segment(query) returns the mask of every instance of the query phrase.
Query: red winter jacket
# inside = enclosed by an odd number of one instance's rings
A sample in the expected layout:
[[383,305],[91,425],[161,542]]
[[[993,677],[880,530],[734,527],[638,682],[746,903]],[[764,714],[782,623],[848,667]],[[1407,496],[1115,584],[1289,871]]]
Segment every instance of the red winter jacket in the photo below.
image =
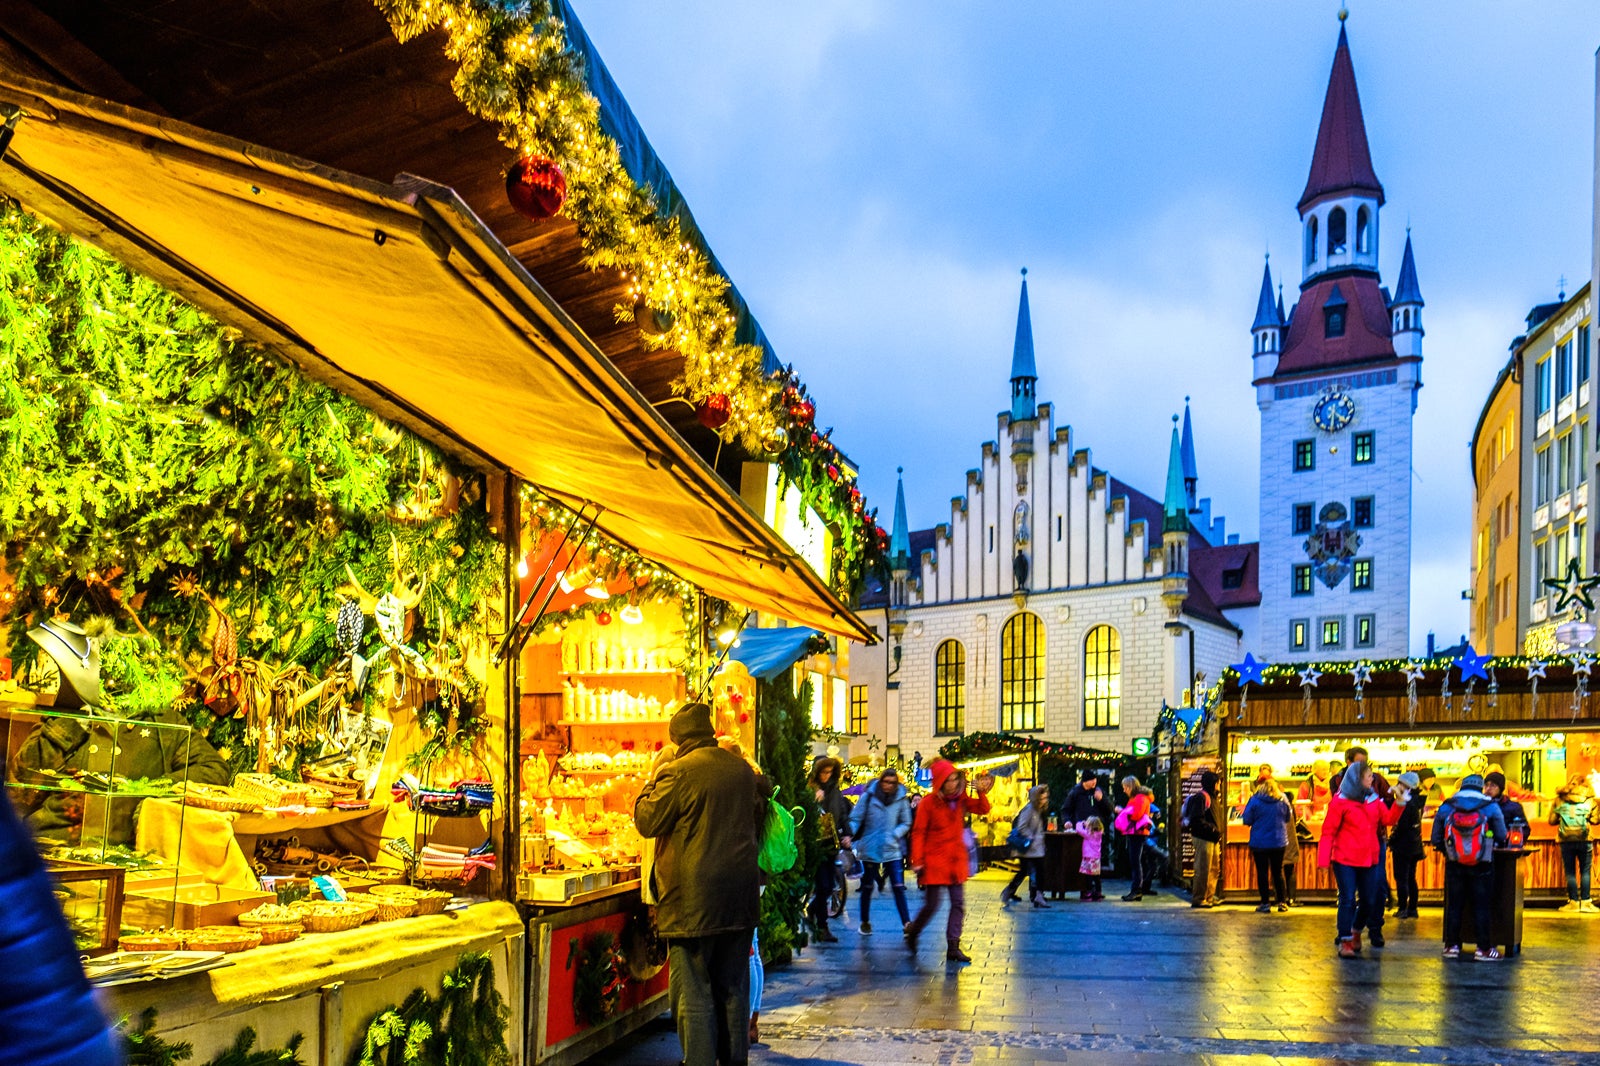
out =
[[911,835],[911,866],[920,871],[919,882],[924,885],[963,884],[970,876],[970,861],[964,835],[966,814],[983,815],[990,811],[990,803],[986,795],[964,794],[951,801],[941,794],[942,785],[956,770],[951,762],[941,759],[931,763],[932,791],[923,797],[916,808]]
[[1318,852],[1318,865],[1325,868],[1332,862],[1354,867],[1372,867],[1379,863],[1379,826],[1394,826],[1405,811],[1404,804],[1390,806],[1374,794],[1359,802],[1338,794],[1330,801],[1321,830]]

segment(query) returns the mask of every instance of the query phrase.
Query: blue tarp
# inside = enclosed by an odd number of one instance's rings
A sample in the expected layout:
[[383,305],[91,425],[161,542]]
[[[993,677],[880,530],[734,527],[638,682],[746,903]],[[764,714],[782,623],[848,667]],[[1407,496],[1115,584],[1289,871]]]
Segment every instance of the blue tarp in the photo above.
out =
[[730,657],[744,664],[752,676],[767,681],[775,680],[807,654],[807,648],[813,638],[819,635],[817,630],[806,627],[779,627],[775,628],[747,628],[740,632],[737,645],[730,651]]
[[[603,132],[618,144],[622,166],[635,181],[652,189],[662,216],[677,217],[684,237],[695,243],[708,258],[713,269],[726,279],[728,275],[714,255],[665,166],[654,151],[627,102],[586,33],[569,0],[554,0],[553,11],[564,23],[569,48],[581,59],[587,89],[600,103],[599,119]],[[742,345],[759,345],[763,350],[768,374],[782,366],[750,309],[729,277],[728,297],[735,315],[736,342]]]

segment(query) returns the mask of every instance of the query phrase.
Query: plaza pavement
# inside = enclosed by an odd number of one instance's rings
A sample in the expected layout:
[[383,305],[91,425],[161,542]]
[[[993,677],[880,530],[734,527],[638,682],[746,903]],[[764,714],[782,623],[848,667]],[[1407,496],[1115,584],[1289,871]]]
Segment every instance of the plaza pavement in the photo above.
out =
[[[1263,916],[1244,904],[1197,912],[1180,893],[1166,891],[1135,905],[1114,899],[1126,886],[1108,882],[1105,903],[1055,902],[1048,911],[997,903],[1005,875],[987,871],[969,885],[966,948],[975,961],[967,967],[945,965],[941,918],[928,931],[915,961],[907,956],[891,901],[874,900],[875,935],[860,936],[854,917],[834,925],[841,943],[807,948],[789,967],[768,970],[761,1045],[752,1050],[751,1063],[777,1066],[1015,1064],[1284,1066],[1324,1062],[1524,1066],[1600,1063],[1600,918],[1530,909],[1525,923],[1523,956],[1493,964],[1440,960],[1440,909],[1425,908],[1419,921],[1387,924],[1388,945],[1352,962],[1334,957],[1332,907],[1318,905]],[[677,1040],[665,1018],[586,1066],[675,1066]]]

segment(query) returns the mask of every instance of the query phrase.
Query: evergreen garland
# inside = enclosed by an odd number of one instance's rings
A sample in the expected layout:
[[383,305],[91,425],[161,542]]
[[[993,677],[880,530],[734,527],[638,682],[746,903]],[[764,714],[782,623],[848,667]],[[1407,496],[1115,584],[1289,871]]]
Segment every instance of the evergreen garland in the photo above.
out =
[[512,1059],[505,1039],[510,1013],[495,984],[492,958],[485,952],[461,954],[454,969],[444,975],[438,997],[430,996],[421,988],[414,989],[399,1006],[380,1013],[369,1025],[355,1066],[508,1066]]
[[[140,1015],[138,1023],[130,1026],[131,1019],[125,1017],[116,1028],[122,1039],[127,1066],[172,1066],[193,1059],[193,1046],[190,1042],[169,1043],[154,1032],[158,1012],[155,1007],[147,1007]],[[231,1047],[210,1060],[203,1066],[306,1066],[297,1054],[304,1037],[298,1033],[294,1034],[283,1048],[255,1049],[256,1030],[247,1027],[238,1033]]]
[[[788,672],[773,681],[758,681],[759,761],[766,776],[778,789],[777,802],[786,807],[798,806],[805,812],[807,825],[816,822],[812,792],[806,786],[811,754],[811,684],[808,680],[796,690]],[[820,848],[815,832],[798,826],[796,836],[799,855],[790,871],[770,877],[761,901],[760,942],[764,961],[782,964],[790,960],[794,951],[807,943],[802,924]]]
[[566,966],[574,971],[573,998],[574,1017],[581,1024],[592,1026],[602,1023],[616,1014],[629,979],[626,957],[619,948],[617,937],[609,931],[600,931],[580,940],[574,938],[570,943]]

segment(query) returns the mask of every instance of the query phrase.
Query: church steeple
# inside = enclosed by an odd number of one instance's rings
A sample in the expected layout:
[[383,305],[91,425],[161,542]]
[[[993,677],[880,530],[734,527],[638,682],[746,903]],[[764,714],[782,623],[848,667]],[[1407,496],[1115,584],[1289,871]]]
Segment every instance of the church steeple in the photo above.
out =
[[1185,483],[1185,467],[1177,415],[1174,415],[1169,454],[1169,462],[1163,506],[1163,533],[1187,533],[1189,529],[1189,498]]
[[1198,510],[1197,499],[1197,490],[1198,476],[1190,409],[1190,398],[1186,396],[1181,435],[1181,454],[1184,485],[1187,509],[1191,513]]
[[909,531],[903,481],[903,467],[897,467],[897,486],[889,548],[890,570],[901,571],[910,571]]
[[1013,422],[1032,421],[1037,415],[1035,389],[1037,378],[1026,277],[1028,271],[1025,267],[1021,269],[1022,281],[1011,372],[1011,418]]
[[1347,12],[1341,11],[1341,28],[1321,114],[1310,171],[1298,207],[1304,229],[1304,266],[1302,288],[1327,272],[1360,269],[1377,275],[1378,249],[1378,213],[1386,198],[1373,166],[1344,21]]

